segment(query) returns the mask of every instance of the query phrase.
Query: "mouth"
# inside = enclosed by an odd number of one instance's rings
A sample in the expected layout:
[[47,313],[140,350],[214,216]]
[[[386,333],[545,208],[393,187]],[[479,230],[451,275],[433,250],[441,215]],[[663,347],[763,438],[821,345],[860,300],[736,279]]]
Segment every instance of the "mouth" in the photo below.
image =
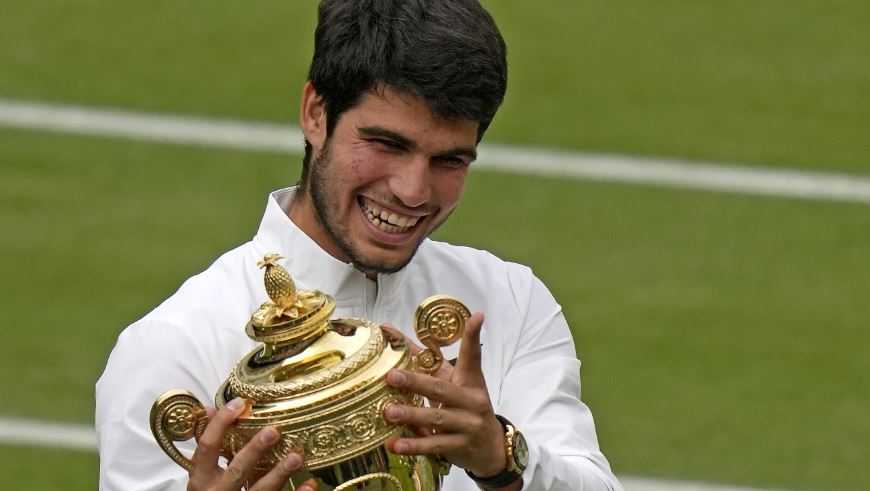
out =
[[407,234],[414,230],[426,216],[417,216],[407,215],[383,208],[367,198],[360,196],[358,202],[365,218],[373,227],[385,233],[400,236]]

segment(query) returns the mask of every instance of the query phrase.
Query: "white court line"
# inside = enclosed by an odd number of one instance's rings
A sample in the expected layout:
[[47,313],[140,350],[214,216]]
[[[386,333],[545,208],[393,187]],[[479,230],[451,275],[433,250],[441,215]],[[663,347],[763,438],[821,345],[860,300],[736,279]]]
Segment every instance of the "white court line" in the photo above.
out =
[[[870,203],[870,178],[841,174],[799,171],[691,162],[674,159],[661,159],[569,152],[507,145],[485,144],[479,148],[480,157],[475,166],[514,173],[633,183],[749,194],[864,203]],[[303,138],[298,128],[286,125],[140,113],[135,112],[40,104],[0,99],[0,127],[7,127],[174,143],[193,144],[256,151],[300,153],[303,148]]]
[[755,488],[742,487],[699,482],[684,481],[664,480],[623,476],[619,476],[620,481],[626,491],[777,491],[771,489],[763,490]]
[[15,445],[34,446],[82,450],[96,450],[97,440],[93,427],[84,425],[56,423],[12,418],[0,418],[0,443]]
[[[89,451],[97,451],[97,438],[93,427],[87,425],[54,423],[42,421],[0,417],[0,444],[58,448]],[[620,480],[624,487],[625,491],[775,491],[694,482],[651,479],[629,476],[621,476]]]

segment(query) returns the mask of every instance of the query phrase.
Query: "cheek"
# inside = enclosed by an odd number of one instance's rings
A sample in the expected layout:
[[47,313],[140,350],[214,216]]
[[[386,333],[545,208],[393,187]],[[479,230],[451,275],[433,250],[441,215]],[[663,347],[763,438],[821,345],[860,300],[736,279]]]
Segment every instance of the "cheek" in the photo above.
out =
[[358,146],[353,149],[352,154],[348,156],[349,167],[347,178],[355,182],[359,185],[363,185],[379,178],[385,166],[382,158],[379,158],[376,152],[372,151],[370,147],[364,146]]
[[365,159],[359,156],[355,156],[351,161],[350,170],[350,175],[355,181],[361,177],[362,171],[365,167],[364,165]]
[[370,181],[373,167],[370,157],[364,152],[357,152],[350,148],[350,151],[346,151],[339,154],[337,151],[332,157],[332,171],[330,176],[333,190],[340,196],[340,200],[352,199],[351,195],[358,191]]
[[435,189],[438,195],[441,206],[449,210],[456,206],[463,194],[468,168],[463,169],[454,169],[444,173],[439,176]]

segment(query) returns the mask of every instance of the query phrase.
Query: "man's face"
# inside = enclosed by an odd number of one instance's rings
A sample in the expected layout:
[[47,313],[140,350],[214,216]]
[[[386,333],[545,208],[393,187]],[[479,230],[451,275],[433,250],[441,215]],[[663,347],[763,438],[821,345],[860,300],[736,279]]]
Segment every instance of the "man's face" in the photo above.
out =
[[314,153],[308,178],[310,198],[321,229],[320,238],[327,240],[326,249],[341,259],[349,261],[366,273],[396,272],[409,262],[422,240],[443,223],[459,202],[470,163],[475,159],[478,121],[444,119],[435,116],[421,98],[386,88],[365,93],[359,104],[342,114],[333,132]]

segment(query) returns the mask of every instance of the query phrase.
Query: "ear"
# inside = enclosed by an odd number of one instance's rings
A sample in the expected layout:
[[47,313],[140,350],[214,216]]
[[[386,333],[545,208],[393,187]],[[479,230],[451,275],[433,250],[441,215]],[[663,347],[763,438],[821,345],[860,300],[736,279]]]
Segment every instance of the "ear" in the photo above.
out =
[[306,140],[312,145],[315,155],[320,152],[327,136],[326,113],[324,102],[322,98],[317,92],[312,83],[308,80],[303,89],[300,111],[300,126]]

